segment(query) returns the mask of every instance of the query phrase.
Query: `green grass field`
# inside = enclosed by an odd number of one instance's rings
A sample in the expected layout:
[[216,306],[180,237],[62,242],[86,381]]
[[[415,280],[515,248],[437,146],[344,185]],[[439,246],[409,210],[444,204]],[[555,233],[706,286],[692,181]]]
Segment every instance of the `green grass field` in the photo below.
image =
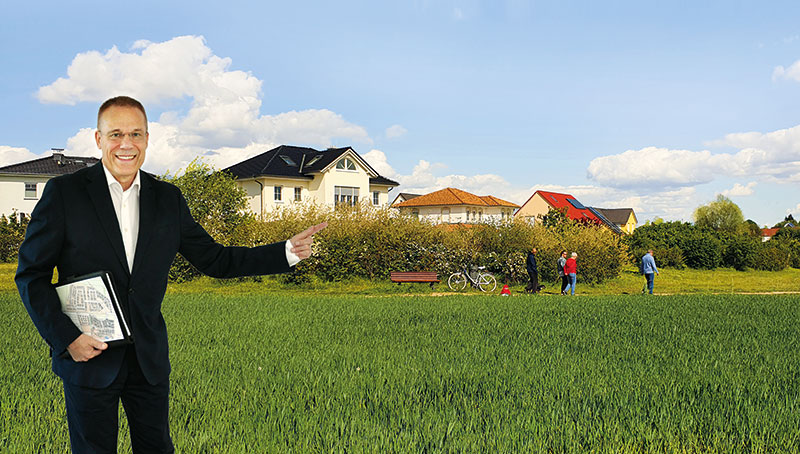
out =
[[[170,331],[172,365],[171,431],[179,453],[339,452],[628,452],[751,453],[800,452],[800,306],[796,295],[585,296],[580,298],[472,296],[318,296],[277,291],[265,294],[205,294],[179,291],[168,295],[163,309]],[[15,293],[0,291],[0,329],[3,333],[0,363],[0,453],[60,453],[69,452],[60,381],[50,372],[45,348]],[[120,452],[130,452],[127,430],[123,423]]]

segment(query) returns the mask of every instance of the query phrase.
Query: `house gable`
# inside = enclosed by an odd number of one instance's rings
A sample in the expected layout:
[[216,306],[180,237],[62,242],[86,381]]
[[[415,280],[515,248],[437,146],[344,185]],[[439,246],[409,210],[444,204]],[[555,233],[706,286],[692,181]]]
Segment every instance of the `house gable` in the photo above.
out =
[[[383,206],[388,205],[388,191],[400,184],[380,175],[351,147],[331,148],[321,151],[311,148],[282,145],[222,170],[232,174],[237,179],[237,183],[247,191],[251,209],[256,213],[270,211],[274,208],[298,201],[305,201],[313,199],[322,204],[333,205],[343,200],[347,203],[358,201],[366,201],[371,204]],[[348,165],[335,168],[343,160],[347,160]]]

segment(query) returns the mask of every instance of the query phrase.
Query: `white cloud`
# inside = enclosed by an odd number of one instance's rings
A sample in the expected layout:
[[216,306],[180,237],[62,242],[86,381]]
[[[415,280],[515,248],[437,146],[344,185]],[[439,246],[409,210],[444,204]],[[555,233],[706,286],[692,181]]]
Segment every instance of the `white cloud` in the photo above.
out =
[[368,152],[361,155],[374,170],[384,177],[390,178],[394,178],[397,173],[389,163],[385,154],[382,150],[373,149]]
[[[161,114],[157,120],[150,118],[150,142],[144,169],[158,173],[181,168],[197,156],[207,156],[213,164],[229,165],[280,144],[329,147],[336,138],[369,145],[373,142],[363,127],[349,122],[340,115],[327,109],[313,109],[266,115],[260,113],[262,102],[262,81],[248,72],[230,69],[232,60],[214,55],[202,36],[183,36],[159,43],[138,40],[127,53],[113,47],[105,53],[94,51],[78,54],[69,66],[67,76],[39,89],[37,96],[41,102],[67,104],[82,102],[100,102],[113,96],[124,94],[140,99],[152,112],[154,106],[189,106],[186,112],[168,111]],[[74,154],[88,153],[96,148],[91,134],[81,130],[67,142]]]
[[407,133],[407,129],[400,125],[394,125],[386,129],[385,134],[387,138],[395,138],[403,136]]
[[770,182],[800,183],[800,126],[765,133],[753,132],[728,134],[724,138],[707,142],[706,146],[739,148],[737,153],[713,153],[707,150],[700,151],[682,150],[649,147],[638,150],[628,150],[619,154],[599,157],[592,160],[587,169],[587,177],[599,183],[613,187],[648,188],[664,187],[671,188],[693,186],[710,182],[720,176],[743,176],[756,177]]
[[774,80],[783,79],[792,80],[800,82],[800,59],[791,65],[787,68],[781,65],[774,68],[772,76],[773,82]]
[[39,158],[44,156],[39,156],[31,152],[26,148],[15,147],[0,145],[0,167],[19,163]]
[[651,147],[638,150],[629,150],[617,155],[602,156],[591,160],[587,170],[587,176],[601,184],[614,187],[657,186],[666,186],[670,187],[691,186],[712,181],[714,173],[721,171],[728,161],[727,155],[714,155],[706,150],[698,152],[686,150],[675,150]]
[[736,182],[733,187],[730,189],[722,191],[721,194],[727,197],[746,196],[752,195],[754,193],[754,189],[757,184],[756,182],[751,182],[746,185],[742,185]]

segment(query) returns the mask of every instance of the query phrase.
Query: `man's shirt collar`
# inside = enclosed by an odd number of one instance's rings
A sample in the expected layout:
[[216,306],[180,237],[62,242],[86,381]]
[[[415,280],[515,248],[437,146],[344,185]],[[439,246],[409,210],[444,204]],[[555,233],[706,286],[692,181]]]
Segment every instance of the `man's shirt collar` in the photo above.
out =
[[[108,186],[111,187],[115,186],[119,188],[121,192],[124,192],[121,185],[114,177],[106,167],[101,160],[101,165],[105,174]],[[141,170],[138,170],[135,178],[130,188],[134,188],[138,195],[140,188],[140,178]]]

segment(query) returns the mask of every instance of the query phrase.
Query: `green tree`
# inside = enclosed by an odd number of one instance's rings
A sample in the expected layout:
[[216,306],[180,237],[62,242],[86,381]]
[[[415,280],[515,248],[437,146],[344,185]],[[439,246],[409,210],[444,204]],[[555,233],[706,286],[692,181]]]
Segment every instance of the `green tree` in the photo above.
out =
[[755,221],[748,219],[743,225],[744,233],[752,237],[757,238],[761,238],[761,229]]
[[[199,158],[195,158],[178,177],[178,172],[174,175],[166,174],[161,177],[162,180],[172,183],[180,189],[186,201],[193,218],[218,242],[225,245],[246,246],[252,245],[255,217],[247,208],[246,192],[237,185],[233,176],[229,173],[217,172]],[[189,280],[200,274],[184,258],[177,257],[170,271],[170,279],[174,281]]]
[[695,210],[693,216],[696,226],[713,230],[731,233],[741,232],[744,219],[741,209],[732,201],[728,198],[720,194],[715,200],[706,205],[702,205]]
[[792,214],[788,214],[784,219],[783,221],[779,222],[772,227],[773,228],[782,228],[786,226],[786,225],[790,223],[796,226],[797,225],[797,221],[793,218]]

